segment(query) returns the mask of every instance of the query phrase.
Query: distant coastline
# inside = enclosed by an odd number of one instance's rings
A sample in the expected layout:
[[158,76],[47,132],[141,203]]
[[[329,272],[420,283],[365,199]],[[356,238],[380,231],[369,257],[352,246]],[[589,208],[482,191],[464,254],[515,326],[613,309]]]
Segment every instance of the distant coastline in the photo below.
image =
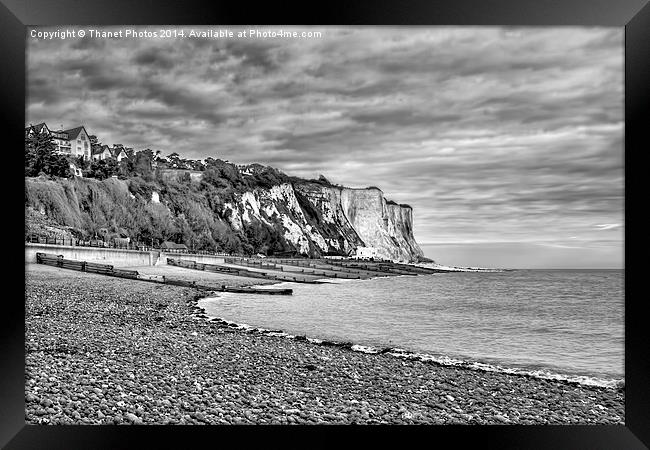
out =
[[502,268],[494,268],[472,267],[465,267],[451,266],[433,262],[431,263],[417,263],[413,265],[427,268],[431,268],[442,271],[453,272],[503,272],[515,270],[516,269]]

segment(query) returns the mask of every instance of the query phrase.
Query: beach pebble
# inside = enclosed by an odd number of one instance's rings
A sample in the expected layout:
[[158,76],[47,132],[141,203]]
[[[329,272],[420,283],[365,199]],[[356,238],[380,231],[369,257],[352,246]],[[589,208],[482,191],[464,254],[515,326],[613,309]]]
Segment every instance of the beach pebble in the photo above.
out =
[[[471,424],[515,423],[520,424],[623,424],[625,389],[609,390],[496,373],[488,373],[436,365],[413,359],[401,359],[388,354],[363,354],[338,345],[321,346],[304,339],[291,339],[226,327],[220,322],[191,318],[197,294],[194,290],[157,284],[154,295],[151,284],[89,274],[65,276],[39,268],[26,270],[25,326],[25,421],[30,424],[135,423],[168,424],[302,423]],[[154,319],[163,305],[166,327],[161,327]],[[223,284],[236,285],[235,279],[223,279]],[[211,273],[207,276],[217,279],[222,275]]]
[[199,412],[195,412],[195,413],[190,414],[190,417],[202,422],[205,421],[205,416],[203,413]]
[[126,413],[124,416],[128,421],[133,423],[134,424],[142,424],[142,420],[139,417],[132,413]]

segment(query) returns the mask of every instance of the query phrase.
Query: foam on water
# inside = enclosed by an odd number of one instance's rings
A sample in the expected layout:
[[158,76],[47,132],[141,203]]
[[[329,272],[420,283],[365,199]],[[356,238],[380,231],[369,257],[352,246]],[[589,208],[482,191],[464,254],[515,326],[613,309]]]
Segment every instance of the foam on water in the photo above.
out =
[[[340,338],[356,340],[362,335],[364,330],[357,330],[353,328],[356,334],[348,334],[351,328],[338,328],[334,334],[331,330],[318,332],[322,317],[318,316],[319,321],[315,325],[303,327],[298,319],[302,317],[297,309],[295,313],[298,321],[289,326],[290,322],[285,323],[288,313],[280,308],[275,309],[271,301],[285,301],[294,306],[309,309],[312,304],[305,304],[319,288],[325,287],[331,289],[337,288],[331,284],[341,284],[340,288],[353,289],[357,292],[366,292],[370,286],[375,286],[371,280],[356,280],[342,279],[340,280],[329,280],[327,285],[308,286],[306,291],[304,286],[297,287],[295,283],[285,282],[274,285],[278,287],[291,286],[294,290],[294,296],[281,300],[272,296],[254,295],[260,303],[249,303],[256,299],[249,296],[238,294],[219,293],[217,297],[211,297],[200,300],[201,305],[209,310],[207,314],[213,317],[224,314],[238,317],[239,309],[233,310],[238,305],[244,305],[248,308],[245,312],[257,309],[257,305],[263,305],[264,311],[258,311],[246,320],[246,324],[220,319],[224,323],[237,328],[245,332],[259,332],[267,335],[280,336],[285,338],[306,340],[316,345],[332,345],[344,347],[352,351],[368,354],[386,354],[398,358],[422,361],[433,364],[450,367],[455,367],[482,372],[496,372],[539,379],[552,380],[582,385],[615,389],[624,388],[624,379],[620,377],[597,376],[574,371],[564,372],[556,368],[546,367],[544,363],[527,360],[523,365],[512,361],[504,364],[493,357],[485,359],[480,358],[451,356],[446,354],[443,347],[441,352],[421,351],[413,348],[409,349],[401,348],[406,346],[411,347],[409,338],[402,338],[399,346],[391,345],[388,334],[383,338],[373,339],[378,342],[388,342],[388,346],[379,346],[365,342],[358,342],[340,341]],[[545,333],[566,333],[572,329],[564,323],[558,324],[550,323],[546,326],[529,326],[534,330],[546,330]],[[289,327],[291,332],[280,331],[276,329],[258,328],[248,325],[248,323],[269,324],[277,325],[281,328]],[[605,339],[609,336],[608,332],[597,333],[600,330],[595,330],[589,335],[591,339]],[[480,277],[490,276],[490,274],[471,274],[475,277],[468,281],[472,283],[482,283]],[[404,315],[402,310],[396,309],[398,316],[391,316],[389,320],[398,320],[394,317],[409,318],[408,314]],[[331,301],[337,298],[333,292],[329,297],[324,297],[316,300],[322,302],[327,300]],[[387,278],[380,282],[388,286],[397,279],[402,277],[392,277],[392,281]],[[335,319],[345,320],[346,312],[344,305],[338,314],[343,314]],[[493,307],[505,307],[495,299]],[[514,309],[528,306],[514,303]],[[338,339],[325,338],[336,334],[340,335]],[[455,278],[452,283],[462,283],[463,281]],[[275,312],[277,317],[267,318],[269,310],[272,317]],[[616,322],[616,313],[609,321]],[[461,331],[467,334],[473,330],[470,326],[467,331]],[[451,277],[467,276],[454,273]],[[459,314],[463,314],[461,306],[458,306]],[[530,289],[526,293],[527,297],[531,295]],[[522,313],[517,310],[513,314],[518,315]],[[417,333],[417,328],[412,328],[413,333]],[[400,283],[411,283],[409,279]],[[503,314],[497,308],[496,314]],[[443,277],[447,275],[435,275],[435,277]],[[579,316],[578,325],[583,318]],[[560,298],[564,295],[560,289]],[[454,328],[452,323],[450,328],[453,332]],[[258,297],[265,297],[264,302]],[[441,310],[434,310],[439,315]],[[444,278],[436,278],[436,280],[444,280]],[[506,273],[501,276],[511,276]],[[569,301],[574,301],[569,295]],[[593,329],[593,323],[588,322]],[[514,333],[523,333],[523,331],[517,331]],[[405,277],[411,279],[419,277]],[[418,320],[417,313],[414,320]],[[583,332],[579,328],[576,332]],[[260,317],[266,319],[261,321]],[[460,300],[457,305],[461,305]],[[560,314],[565,314],[563,310]],[[403,325],[408,328],[408,324]],[[370,304],[374,307],[375,303]]]
[[[624,387],[624,379],[602,379],[594,377],[569,375],[557,373],[545,370],[530,370],[512,367],[506,367],[474,361],[461,360],[445,356],[440,356],[423,353],[413,352],[400,348],[380,348],[344,342],[330,341],[316,338],[304,337],[309,342],[316,345],[326,344],[333,346],[344,347],[356,352],[368,354],[387,354],[397,358],[434,363],[441,366],[456,367],[467,369],[479,372],[494,372],[569,383],[587,386],[592,386],[613,389],[620,389]],[[294,339],[298,336],[279,330],[272,330],[235,322],[214,316],[208,316],[210,320],[221,322],[231,328],[247,332],[253,331],[264,335]],[[199,300],[199,303],[211,300],[213,296]]]

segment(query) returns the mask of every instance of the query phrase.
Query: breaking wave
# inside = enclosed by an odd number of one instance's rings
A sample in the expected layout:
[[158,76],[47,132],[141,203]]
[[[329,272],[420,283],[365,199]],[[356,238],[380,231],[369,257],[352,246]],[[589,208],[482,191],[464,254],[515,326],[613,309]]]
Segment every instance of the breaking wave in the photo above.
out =
[[280,330],[276,330],[257,327],[242,323],[238,323],[214,316],[208,316],[200,303],[215,297],[207,297],[199,300],[198,315],[207,320],[235,330],[269,336],[281,337],[289,339],[306,341],[316,345],[338,347],[352,351],[371,355],[384,354],[406,360],[414,360],[445,367],[453,367],[480,372],[492,372],[538,379],[562,382],[569,384],[619,390],[624,389],[625,385],[624,379],[607,379],[581,375],[563,374],[540,368],[507,367],[496,364],[457,358],[441,355],[410,351],[399,347],[377,347],[357,344],[347,341],[343,342],[297,335]]

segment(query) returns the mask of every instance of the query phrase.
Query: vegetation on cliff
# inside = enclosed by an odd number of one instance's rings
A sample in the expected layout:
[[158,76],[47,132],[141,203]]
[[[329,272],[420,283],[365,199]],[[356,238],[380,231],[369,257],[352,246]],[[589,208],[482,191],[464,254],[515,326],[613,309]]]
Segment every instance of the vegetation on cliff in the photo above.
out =
[[[227,219],[230,212],[223,208],[224,203],[234,201],[235,194],[259,188],[267,188],[290,181],[290,177],[272,168],[254,164],[244,173],[235,165],[218,159],[208,158],[204,161],[184,160],[175,152],[166,158],[149,149],[129,153],[129,157],[119,162],[114,159],[92,160],[57,154],[51,135],[34,133],[25,137],[25,177],[26,234],[34,233],[87,239],[114,234],[128,235],[135,242],[150,245],[169,240],[185,244],[194,249],[245,253],[285,251],[292,249],[276,229],[256,222],[248,223],[240,230],[233,230]],[[166,180],[160,175],[167,168],[202,170],[202,178],[199,183],[191,182],[189,175]],[[73,177],[71,164],[81,170],[84,177]],[[151,201],[154,191],[160,196],[158,201]],[[93,135],[93,147],[101,145]]]
[[[247,180],[240,180],[232,173],[230,178],[213,173],[198,183],[188,181],[165,181],[155,176],[150,181],[138,176],[123,180],[112,178],[102,180],[82,178],[62,179],[50,179],[46,177],[26,178],[25,199],[28,211],[26,232],[52,231],[54,223],[78,239],[88,239],[102,235],[102,228],[114,234],[122,230],[134,241],[148,245],[171,241],[185,244],[191,249],[244,253],[269,253],[293,250],[276,229],[257,222],[245,223],[242,230],[233,230],[228,221],[228,211],[222,207],[225,202],[232,201],[236,192],[250,188],[251,182]],[[37,226],[39,214],[48,226]],[[159,193],[159,202],[152,201],[153,192]]]
[[[322,175],[317,179],[307,180],[287,175],[274,168],[258,164],[238,165],[211,157],[200,161],[183,159],[174,152],[166,158],[149,149],[133,152],[119,162],[111,158],[97,161],[56,154],[50,138],[43,135],[26,136],[26,181],[25,185],[26,235],[35,234],[86,240],[130,237],[133,243],[149,246],[168,241],[185,244],[189,249],[249,254],[260,253],[270,255],[291,252],[317,257],[325,253],[342,254],[359,245],[365,245],[342,213],[335,213],[329,203],[329,188],[344,188],[333,184]],[[73,176],[71,165],[82,171],[83,177]]]
[[71,175],[68,158],[62,155],[56,154],[54,145],[51,137],[48,135],[37,133],[25,137],[25,176],[37,176],[41,174],[63,177],[67,177]]

